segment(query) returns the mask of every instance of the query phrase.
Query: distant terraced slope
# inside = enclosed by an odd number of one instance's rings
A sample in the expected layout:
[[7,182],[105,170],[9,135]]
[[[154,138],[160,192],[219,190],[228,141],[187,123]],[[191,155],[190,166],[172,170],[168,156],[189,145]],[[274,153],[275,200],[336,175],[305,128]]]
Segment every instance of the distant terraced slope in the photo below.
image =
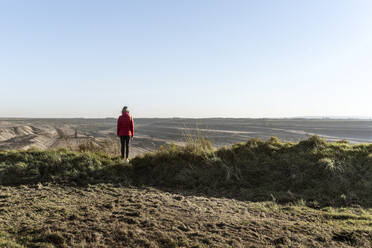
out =
[[[61,120],[57,121],[45,120],[40,123],[35,121],[17,121],[13,122],[5,121],[0,121],[0,150],[26,150],[31,148],[35,148],[43,150],[51,148],[53,149],[66,148],[73,150],[78,150],[87,147],[96,151],[103,151],[115,155],[119,155],[120,151],[119,139],[115,136],[115,125],[112,123],[100,126],[99,121],[97,126],[91,120],[89,124],[83,123],[76,123],[72,120]],[[152,151],[161,145],[172,141],[158,139],[137,133],[131,147],[130,158],[139,154]]]
[[20,125],[22,126],[4,127],[0,127],[0,149],[25,149],[33,147],[44,149],[49,148],[55,141],[58,137],[58,135],[55,128],[48,126],[37,127],[28,125]]

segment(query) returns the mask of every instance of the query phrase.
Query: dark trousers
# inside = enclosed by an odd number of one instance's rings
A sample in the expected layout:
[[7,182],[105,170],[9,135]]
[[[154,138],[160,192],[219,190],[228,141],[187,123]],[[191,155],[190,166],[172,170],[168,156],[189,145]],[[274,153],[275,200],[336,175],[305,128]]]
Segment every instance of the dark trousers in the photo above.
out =
[[129,146],[130,136],[120,136],[121,146],[121,158],[124,158],[124,150],[126,153],[126,158],[128,158],[129,154]]

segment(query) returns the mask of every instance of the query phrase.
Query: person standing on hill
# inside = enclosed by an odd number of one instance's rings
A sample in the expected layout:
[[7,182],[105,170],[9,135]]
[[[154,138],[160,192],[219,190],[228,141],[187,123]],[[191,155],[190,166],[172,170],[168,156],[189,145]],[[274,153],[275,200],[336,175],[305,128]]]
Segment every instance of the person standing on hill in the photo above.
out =
[[123,106],[125,107],[122,110],[122,115],[118,117],[117,126],[117,134],[120,138],[121,144],[121,158],[124,159],[124,150],[126,155],[125,157],[127,162],[129,162],[129,143],[130,139],[133,139],[134,133],[134,125],[133,118],[130,116],[129,111],[127,106]]

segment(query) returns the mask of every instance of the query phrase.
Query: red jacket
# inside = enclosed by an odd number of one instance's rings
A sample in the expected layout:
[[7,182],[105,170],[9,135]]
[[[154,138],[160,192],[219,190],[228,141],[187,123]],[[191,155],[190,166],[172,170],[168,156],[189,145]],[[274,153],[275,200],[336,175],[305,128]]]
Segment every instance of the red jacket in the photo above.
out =
[[130,113],[126,112],[118,118],[117,125],[117,136],[134,136],[134,125],[133,118],[128,114]]

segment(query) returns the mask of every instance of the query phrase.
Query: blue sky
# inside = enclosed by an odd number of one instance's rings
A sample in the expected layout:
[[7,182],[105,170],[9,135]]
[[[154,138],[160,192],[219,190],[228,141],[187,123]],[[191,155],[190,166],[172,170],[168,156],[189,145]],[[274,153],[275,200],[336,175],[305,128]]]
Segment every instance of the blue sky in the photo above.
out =
[[36,0],[0,0],[0,117],[117,117],[123,105],[128,105],[134,117],[282,117],[305,116],[372,116],[371,98],[372,88],[372,0],[313,0],[309,1],[287,0],[194,0],[120,1],[66,0],[62,1]]

